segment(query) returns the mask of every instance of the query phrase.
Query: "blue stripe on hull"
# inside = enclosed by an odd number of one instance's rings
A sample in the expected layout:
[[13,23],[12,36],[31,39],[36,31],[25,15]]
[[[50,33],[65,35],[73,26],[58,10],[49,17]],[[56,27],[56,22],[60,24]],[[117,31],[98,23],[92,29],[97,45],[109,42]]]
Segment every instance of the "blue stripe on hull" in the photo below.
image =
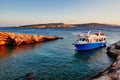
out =
[[98,42],[100,43],[95,43],[83,44],[75,44],[76,49],[79,50],[87,50],[96,48],[106,46],[106,42]]

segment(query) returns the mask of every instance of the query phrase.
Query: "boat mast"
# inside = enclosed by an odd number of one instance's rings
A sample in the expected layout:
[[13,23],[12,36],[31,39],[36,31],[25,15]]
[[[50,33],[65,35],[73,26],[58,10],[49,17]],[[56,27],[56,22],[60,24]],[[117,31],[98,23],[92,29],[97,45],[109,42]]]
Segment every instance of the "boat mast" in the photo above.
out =
[[88,34],[89,35],[91,31],[88,31],[87,35]]
[[98,37],[99,40],[97,41],[101,41],[100,40],[101,29],[98,34],[99,39]]
[[100,36],[101,32],[101,30],[100,30],[98,35]]

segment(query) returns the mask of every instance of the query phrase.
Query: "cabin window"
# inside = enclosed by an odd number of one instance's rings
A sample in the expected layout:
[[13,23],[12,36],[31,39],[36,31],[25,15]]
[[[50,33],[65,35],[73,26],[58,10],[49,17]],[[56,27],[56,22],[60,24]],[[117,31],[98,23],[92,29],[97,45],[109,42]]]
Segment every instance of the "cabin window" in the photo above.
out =
[[89,42],[89,40],[85,38],[81,38],[78,40],[82,41]]
[[88,39],[85,40],[88,42]]
[[79,40],[82,41],[82,39]]
[[102,37],[101,41],[105,40],[103,39]]
[[102,40],[103,39],[99,39],[100,43]]
[[104,38],[104,41],[106,41],[106,38]]
[[81,40],[84,41],[85,41],[85,39]]
[[98,42],[98,39],[96,39],[96,42]]
[[107,38],[104,38],[104,42],[106,39]]

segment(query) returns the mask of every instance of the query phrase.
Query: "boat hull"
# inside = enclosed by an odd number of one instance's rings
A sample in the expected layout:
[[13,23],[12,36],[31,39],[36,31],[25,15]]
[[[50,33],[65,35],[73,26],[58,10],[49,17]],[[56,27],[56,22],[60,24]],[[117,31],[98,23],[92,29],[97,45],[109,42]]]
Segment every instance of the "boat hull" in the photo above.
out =
[[93,49],[106,46],[106,42],[98,42],[100,43],[95,43],[83,44],[74,44],[77,50],[86,50]]

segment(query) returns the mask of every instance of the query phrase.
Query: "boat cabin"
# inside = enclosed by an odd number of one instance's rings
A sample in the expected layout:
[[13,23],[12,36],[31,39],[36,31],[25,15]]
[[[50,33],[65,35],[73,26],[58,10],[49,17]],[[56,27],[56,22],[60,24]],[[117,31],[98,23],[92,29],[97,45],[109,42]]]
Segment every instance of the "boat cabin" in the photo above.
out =
[[100,33],[97,33],[93,34],[83,34],[79,35],[81,34],[77,35],[79,38],[77,41],[77,43],[85,44],[86,42],[86,44],[89,43],[93,43],[102,42],[106,42],[106,38],[104,34],[102,33],[98,34]]

